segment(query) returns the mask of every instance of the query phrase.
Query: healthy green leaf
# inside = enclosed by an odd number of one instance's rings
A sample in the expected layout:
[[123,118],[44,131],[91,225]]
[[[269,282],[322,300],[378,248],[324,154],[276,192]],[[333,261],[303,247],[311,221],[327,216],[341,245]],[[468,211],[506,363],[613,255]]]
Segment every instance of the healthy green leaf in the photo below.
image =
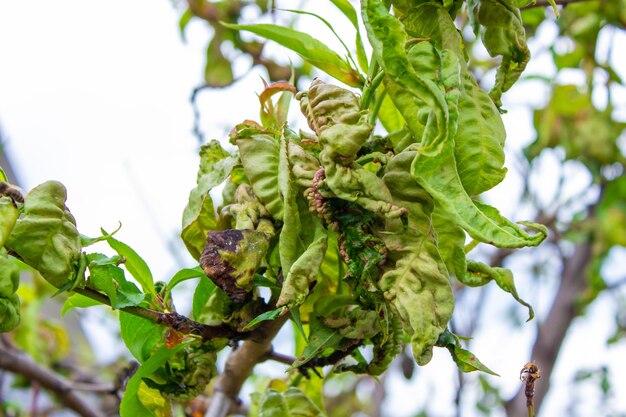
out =
[[243,331],[249,330],[255,326],[259,323],[265,321],[273,320],[277,318],[285,310],[282,306],[278,308],[262,313],[256,317],[246,325],[243,329]]
[[163,296],[163,303],[166,304],[170,296],[171,291],[180,283],[190,279],[202,277],[206,275],[200,266],[193,268],[186,268],[182,269],[175,274],[169,281],[165,292]]
[[75,308],[87,308],[95,306],[102,305],[101,303],[88,297],[82,295],[77,293],[74,293],[66,299],[62,307],[61,312],[61,316],[63,316],[69,311]]
[[360,76],[350,65],[350,64],[329,48],[326,44],[306,33],[289,28],[272,24],[238,25],[223,23],[224,26],[232,29],[249,31],[262,37],[272,40],[289,49],[297,53],[306,61],[340,81],[352,87],[362,87],[363,81]]
[[186,346],[185,344],[180,344],[171,349],[163,346],[146,360],[137,370],[133,376],[129,379],[120,406],[120,417],[134,417],[138,416],[147,417],[156,417],[153,411],[147,408],[143,405],[138,396],[142,379],[149,376],[159,368],[171,357]]
[[[153,299],[156,299],[156,293],[152,274],[146,262],[128,245],[112,237],[108,237],[107,242],[112,249],[116,251],[119,255],[125,259],[124,266],[139,283],[144,293],[152,295]],[[108,234],[105,230],[101,230],[104,235]]]
[[80,237],[76,227],[74,218],[65,205],[67,196],[65,187],[61,183],[54,181],[48,181],[34,188],[26,195],[23,210],[24,215],[16,223],[6,245],[19,255],[25,263],[38,270],[45,279],[57,288],[63,287],[69,280],[74,278],[74,269],[77,263],[81,252]]
[[80,234],[82,248],[85,248],[94,244],[98,242],[105,241],[108,237],[112,237],[114,235],[120,230],[122,226],[120,222],[118,228],[109,234],[107,235],[103,235],[93,238]]
[[188,250],[197,261],[206,243],[207,230],[217,230],[217,220],[212,199],[209,193],[212,189],[220,184],[226,179],[237,162],[236,158],[223,149],[218,141],[214,140],[200,148],[200,164],[197,177],[197,185],[190,193],[188,203],[183,212],[182,229],[181,236]]
[[200,318],[207,304],[209,299],[216,289],[217,287],[208,277],[200,279],[196,288],[194,292],[192,303],[192,313],[194,320],[198,321]]
[[162,341],[166,328],[146,319],[132,315],[122,311],[119,313],[120,327],[120,334],[126,346],[134,357],[142,364],[151,357],[151,354],[158,342]]

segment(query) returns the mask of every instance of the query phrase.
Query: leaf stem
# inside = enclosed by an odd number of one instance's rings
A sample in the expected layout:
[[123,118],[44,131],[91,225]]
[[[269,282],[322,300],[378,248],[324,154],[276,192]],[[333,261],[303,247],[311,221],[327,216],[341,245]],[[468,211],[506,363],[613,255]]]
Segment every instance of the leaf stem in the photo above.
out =
[[370,64],[361,99],[361,104],[360,109],[365,110],[368,108],[375,90],[382,80],[382,78],[376,85],[375,82],[376,79],[379,75],[379,71],[384,75],[384,71],[380,71],[380,66],[373,55]]

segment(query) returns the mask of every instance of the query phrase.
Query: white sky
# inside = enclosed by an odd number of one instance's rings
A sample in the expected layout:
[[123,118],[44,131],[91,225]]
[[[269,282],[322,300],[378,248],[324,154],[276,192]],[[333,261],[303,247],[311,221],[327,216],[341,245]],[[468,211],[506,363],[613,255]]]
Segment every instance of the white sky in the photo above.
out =
[[[156,279],[166,280],[180,267],[194,264],[176,239],[189,190],[195,185],[197,143],[191,132],[193,122],[189,96],[202,77],[207,34],[203,22],[192,22],[187,29],[188,44],[182,43],[177,26],[179,14],[167,0],[106,1],[80,0],[40,0],[22,1],[0,0],[0,125],[7,141],[6,149],[23,188],[27,190],[48,179],[60,180],[69,190],[68,204],[83,234],[98,235],[100,226],[112,231],[120,220],[123,226],[117,237],[134,247],[150,265]],[[563,354],[551,400],[545,404],[544,415],[564,415],[563,403],[571,394],[571,375],[579,365],[612,362],[626,369],[623,343],[607,351],[602,344],[611,328],[609,324],[611,309],[600,300],[590,311],[591,317],[575,325]],[[447,352],[439,348],[432,363],[421,371],[426,377],[417,382],[391,381],[395,396],[388,404],[391,415],[404,416],[418,405],[429,404],[440,416],[452,416],[449,386],[455,371]],[[494,327],[472,345],[473,352],[503,377],[491,382],[502,385],[507,396],[518,388],[517,374],[527,359],[527,340],[533,336],[533,325],[526,325],[524,332],[511,334],[507,322],[494,320]],[[254,72],[233,88],[201,95],[202,125],[207,138],[221,138],[232,125],[245,119],[257,119],[258,107],[255,94],[261,91],[261,82]],[[504,99],[511,112],[504,117],[509,133],[507,148],[518,149],[532,139],[529,113],[515,103],[541,104],[546,91],[531,82]],[[511,174],[490,198],[507,214],[514,212],[518,191],[505,193],[507,189],[519,190],[520,179]],[[551,295],[538,295],[538,317],[545,315]],[[504,306],[497,306],[488,314],[505,315]],[[626,375],[614,372],[622,387],[626,387]],[[434,387],[438,388],[441,401],[432,401]],[[519,289],[523,296],[533,291],[522,284]],[[523,264],[516,282],[524,280]],[[292,1],[284,6],[297,7],[300,2]],[[626,410],[626,400],[621,400],[621,410]],[[471,398],[465,406],[472,409]],[[167,246],[174,243],[177,252]]]

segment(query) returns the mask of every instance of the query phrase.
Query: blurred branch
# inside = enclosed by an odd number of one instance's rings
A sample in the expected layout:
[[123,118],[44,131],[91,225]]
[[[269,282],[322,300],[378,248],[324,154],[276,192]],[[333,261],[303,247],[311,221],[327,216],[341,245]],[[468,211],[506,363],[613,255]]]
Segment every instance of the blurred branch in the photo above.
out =
[[[577,245],[574,254],[564,262],[562,277],[552,306],[545,321],[538,326],[537,336],[532,350],[531,359],[535,361],[540,368],[543,376],[542,383],[537,385],[535,396],[535,409],[539,410],[543,400],[550,387],[550,380],[559,351],[569,328],[574,320],[580,313],[577,303],[578,298],[588,285],[586,280],[588,267],[592,256],[591,242],[585,242]],[[513,398],[506,403],[505,408],[508,417],[527,417],[527,410],[523,385]]]
[[[584,2],[595,1],[597,0],[554,0],[557,5],[567,6],[568,4]],[[523,8],[543,7],[547,7],[551,6],[550,2],[547,0],[537,0],[536,3],[526,6]]]
[[84,417],[105,417],[102,412],[94,408],[93,404],[87,401],[75,393],[70,384],[67,380],[35,362],[23,353],[18,351],[10,346],[3,336],[0,336],[0,367],[10,372],[21,375],[33,383],[47,390],[56,397],[63,405]]

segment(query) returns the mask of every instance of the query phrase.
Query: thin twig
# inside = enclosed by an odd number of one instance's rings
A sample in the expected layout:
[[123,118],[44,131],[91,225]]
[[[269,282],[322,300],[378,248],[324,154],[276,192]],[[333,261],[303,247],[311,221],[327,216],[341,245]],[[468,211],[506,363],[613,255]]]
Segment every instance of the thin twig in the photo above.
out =
[[283,354],[276,352],[272,349],[266,353],[264,361],[265,360],[271,360],[284,364],[291,366],[295,361],[294,357],[289,355]]
[[[551,6],[550,2],[547,0],[537,0],[536,3],[527,5],[523,8],[543,7],[547,7]],[[555,0],[556,5],[566,6],[569,4],[575,3],[593,1],[597,1],[595,0]]]
[[99,393],[115,393],[117,389],[113,384],[100,384],[88,383],[72,382],[68,382],[68,386],[72,389],[76,391],[81,391]]
[[63,405],[84,417],[105,417],[103,413],[97,409],[90,403],[74,392],[70,384],[62,377],[54,373],[50,370],[38,364],[24,354],[8,346],[0,340],[0,368],[23,376],[30,381],[45,389],[58,398]]

